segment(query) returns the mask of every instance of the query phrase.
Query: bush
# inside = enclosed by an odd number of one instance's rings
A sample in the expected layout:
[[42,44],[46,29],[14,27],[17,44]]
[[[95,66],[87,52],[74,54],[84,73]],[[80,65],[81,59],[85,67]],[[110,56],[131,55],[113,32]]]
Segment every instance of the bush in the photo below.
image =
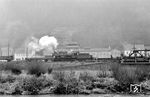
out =
[[79,92],[78,80],[75,78],[75,72],[66,72],[68,73],[64,72],[55,72],[54,77],[55,75],[54,79],[58,80],[59,82],[56,87],[54,91],[55,94],[78,94]]
[[67,94],[66,85],[63,83],[59,83],[56,88],[53,92],[56,94]]
[[45,74],[47,71],[47,66],[44,65],[43,62],[35,61],[30,61],[32,62],[28,62],[28,64],[27,68],[28,74],[35,75],[39,77],[41,74]]
[[81,80],[85,82],[88,81],[93,81],[94,79],[93,75],[92,77],[88,72],[82,72],[84,73],[80,73],[79,80]]
[[73,78],[67,81],[67,86],[66,84],[67,88],[66,91],[67,89],[67,94],[78,94],[79,92],[79,81],[75,78]]
[[39,93],[39,92],[43,87],[43,82],[42,84],[43,80],[38,78],[34,76],[35,77],[29,78],[25,78],[23,81],[22,87],[24,91],[28,91],[29,92],[33,95],[35,95]]
[[52,68],[48,68],[48,74],[51,74],[53,69]]
[[111,76],[108,71],[101,70],[103,71],[99,71],[97,74],[97,77],[102,78],[111,77]]
[[17,79],[11,75],[7,75],[9,76],[1,76],[0,79],[0,83],[8,83],[6,82],[12,83]]
[[4,63],[4,68],[2,69],[6,71],[10,71],[14,74],[18,74],[16,75],[21,74],[21,70],[23,69],[21,65],[19,63],[15,62],[9,62],[5,64]]
[[65,82],[66,81],[65,76],[65,72],[60,72],[62,71],[58,72],[54,72],[53,75],[53,79],[56,80],[60,82]]

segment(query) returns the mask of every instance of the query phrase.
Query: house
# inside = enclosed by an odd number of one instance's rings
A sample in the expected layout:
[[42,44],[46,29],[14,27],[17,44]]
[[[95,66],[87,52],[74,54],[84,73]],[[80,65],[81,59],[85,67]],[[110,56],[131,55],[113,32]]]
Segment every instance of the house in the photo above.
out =
[[20,49],[16,49],[14,53],[14,60],[16,61],[25,60],[27,58],[36,57],[40,57],[37,55],[33,55],[30,50],[29,50],[25,48],[18,48]]

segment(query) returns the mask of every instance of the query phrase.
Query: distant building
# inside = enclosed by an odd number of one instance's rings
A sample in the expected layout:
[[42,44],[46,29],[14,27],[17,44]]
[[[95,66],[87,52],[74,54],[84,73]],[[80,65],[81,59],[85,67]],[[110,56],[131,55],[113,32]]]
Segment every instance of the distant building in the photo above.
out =
[[21,60],[25,60],[25,59],[27,56],[26,49],[22,48],[18,48],[20,49],[16,49],[14,55],[14,60],[17,61]]
[[25,60],[25,58],[27,58],[26,54],[14,54],[14,60],[16,61]]
[[4,48],[0,48],[0,56],[4,56],[13,55],[14,53],[14,52],[13,48],[9,48],[8,50],[8,47],[2,47]]
[[16,50],[14,54],[14,60],[16,61],[25,60],[27,58],[36,57],[40,57],[40,55],[35,55],[37,54],[33,55],[30,51],[26,51],[28,50],[24,48],[20,48]]
[[80,47],[78,43],[76,42],[71,42],[67,43],[64,45],[58,47],[57,50],[58,51],[79,51]]
[[94,57],[97,58],[111,58],[111,48],[110,47],[108,48],[91,48],[81,49],[79,50],[82,54],[82,51],[84,53],[88,53]]
[[120,57],[121,53],[121,51],[116,49],[112,49],[114,50],[111,50],[111,54],[113,58],[115,58]]
[[121,53],[120,51],[116,49],[112,50],[110,47],[106,48],[81,48],[79,44],[76,42],[71,42],[69,43],[68,43],[64,46],[60,47],[60,45],[57,49],[57,51],[68,51],[66,52],[73,51],[79,51],[81,53],[88,53],[94,57],[97,58],[108,58],[115,57],[119,57]]
[[80,49],[80,47],[78,43],[77,42],[74,42],[66,44],[66,48],[67,50],[71,50],[76,51]]

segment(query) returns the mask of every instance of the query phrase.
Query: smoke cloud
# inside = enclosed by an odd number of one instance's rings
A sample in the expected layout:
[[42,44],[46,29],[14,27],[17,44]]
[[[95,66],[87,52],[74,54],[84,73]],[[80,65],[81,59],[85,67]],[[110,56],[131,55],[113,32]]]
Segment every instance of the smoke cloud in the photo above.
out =
[[45,51],[49,51],[47,52],[51,54],[51,52],[52,54],[57,47],[58,45],[57,39],[53,36],[44,36],[39,39],[35,38],[36,37],[31,37],[31,39],[27,46],[28,46],[28,48],[31,53],[31,55],[40,54],[38,55],[43,55],[44,50]]

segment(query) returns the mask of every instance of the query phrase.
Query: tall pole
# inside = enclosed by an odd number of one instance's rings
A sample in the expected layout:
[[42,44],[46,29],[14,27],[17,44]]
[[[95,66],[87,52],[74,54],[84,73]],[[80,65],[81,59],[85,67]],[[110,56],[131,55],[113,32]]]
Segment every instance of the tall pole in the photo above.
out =
[[0,54],[2,57],[2,49],[0,47]]
[[10,46],[8,41],[8,57],[9,55],[9,48],[10,50],[9,46]]

